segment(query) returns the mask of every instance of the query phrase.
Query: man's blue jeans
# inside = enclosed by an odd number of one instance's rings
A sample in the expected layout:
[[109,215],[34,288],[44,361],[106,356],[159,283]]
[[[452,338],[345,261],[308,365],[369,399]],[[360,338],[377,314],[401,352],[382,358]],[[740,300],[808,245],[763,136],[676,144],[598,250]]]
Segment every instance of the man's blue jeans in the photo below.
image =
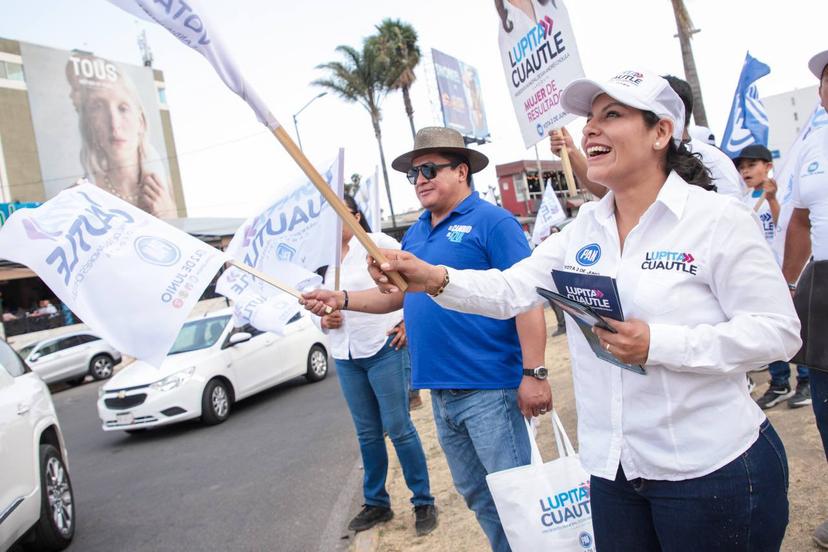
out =
[[408,407],[408,393],[404,364],[407,360],[408,349],[395,350],[389,346],[390,337],[381,350],[372,357],[362,359],[336,360],[338,378],[355,425],[364,467],[363,493],[366,505],[385,507],[390,507],[390,499],[385,487],[388,468],[388,459],[383,431],[388,433],[397,453],[407,485],[413,494],[411,501],[415,506],[435,503],[430,491],[427,464],[420,438],[410,418]]
[[467,505],[475,514],[494,552],[511,551],[485,478],[486,474],[528,464],[531,456],[529,440],[523,416],[517,407],[517,389],[500,389],[496,390],[431,390],[433,411],[438,437],[448,463],[456,489],[464,498]]
[[820,433],[827,460],[828,458],[828,372],[811,369],[810,383],[812,399],[812,405],[816,420],[817,427]]
[[620,466],[615,482],[593,476],[591,480],[591,499],[597,552],[662,552],[776,552],[780,549],[788,521],[788,468],[785,450],[773,427],[767,420],[761,426],[759,438],[747,451],[730,463],[708,475],[683,481],[667,481],[635,479],[628,482]]
[[[789,363],[784,361],[775,361],[768,365],[769,371],[771,378],[771,384],[777,386],[786,386],[790,385],[790,378],[791,372]],[[809,370],[807,366],[801,365],[797,365],[797,383],[808,383],[809,379]]]

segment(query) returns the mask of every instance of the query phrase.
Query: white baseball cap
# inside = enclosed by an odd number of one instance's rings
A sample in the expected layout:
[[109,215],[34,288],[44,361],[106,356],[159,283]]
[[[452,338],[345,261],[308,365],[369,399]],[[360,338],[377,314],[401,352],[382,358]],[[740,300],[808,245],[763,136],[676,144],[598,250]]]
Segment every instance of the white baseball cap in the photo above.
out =
[[674,141],[681,142],[684,129],[684,105],[681,99],[665,79],[650,71],[638,69],[622,71],[604,83],[584,78],[572,81],[562,92],[561,105],[566,112],[585,117],[591,112],[593,100],[599,95],[604,93],[625,105],[645,111],[651,111],[661,118],[669,119],[674,123],[673,135]]
[[828,63],[828,50],[826,50],[817,54],[811,58],[808,64],[810,71],[815,75],[817,79],[821,79],[823,72],[825,68]]

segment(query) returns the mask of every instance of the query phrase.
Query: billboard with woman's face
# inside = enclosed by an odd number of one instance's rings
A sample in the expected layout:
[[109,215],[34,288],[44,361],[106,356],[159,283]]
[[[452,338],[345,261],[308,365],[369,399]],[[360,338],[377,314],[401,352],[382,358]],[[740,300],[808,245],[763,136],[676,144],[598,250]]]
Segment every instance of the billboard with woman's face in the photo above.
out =
[[47,200],[83,177],[104,190],[161,218],[176,217],[175,194],[172,187],[155,80],[151,68],[122,64],[83,52],[58,50],[25,43],[20,43],[45,195]]

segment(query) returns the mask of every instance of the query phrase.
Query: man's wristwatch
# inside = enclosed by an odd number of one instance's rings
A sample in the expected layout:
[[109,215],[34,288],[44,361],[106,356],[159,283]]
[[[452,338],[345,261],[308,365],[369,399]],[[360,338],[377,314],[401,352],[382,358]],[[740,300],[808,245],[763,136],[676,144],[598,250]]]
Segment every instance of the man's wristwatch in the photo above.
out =
[[535,378],[539,380],[546,380],[548,375],[547,369],[543,365],[532,369],[523,369],[523,376],[530,376]]

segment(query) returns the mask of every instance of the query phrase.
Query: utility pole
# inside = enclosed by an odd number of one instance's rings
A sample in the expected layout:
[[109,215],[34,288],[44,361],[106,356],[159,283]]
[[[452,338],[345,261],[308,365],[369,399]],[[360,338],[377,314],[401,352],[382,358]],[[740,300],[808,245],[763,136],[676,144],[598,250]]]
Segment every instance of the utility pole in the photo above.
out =
[[699,81],[690,41],[693,34],[700,32],[694,27],[686,8],[683,0],[671,0],[677,25],[677,36],[680,42],[685,77],[691,88],[693,95],[693,117],[696,125],[708,127],[704,105]]
[[153,61],[154,60],[152,52],[149,45],[145,30],[143,30],[138,36],[137,42],[142,54],[142,59],[144,67],[152,67]]

